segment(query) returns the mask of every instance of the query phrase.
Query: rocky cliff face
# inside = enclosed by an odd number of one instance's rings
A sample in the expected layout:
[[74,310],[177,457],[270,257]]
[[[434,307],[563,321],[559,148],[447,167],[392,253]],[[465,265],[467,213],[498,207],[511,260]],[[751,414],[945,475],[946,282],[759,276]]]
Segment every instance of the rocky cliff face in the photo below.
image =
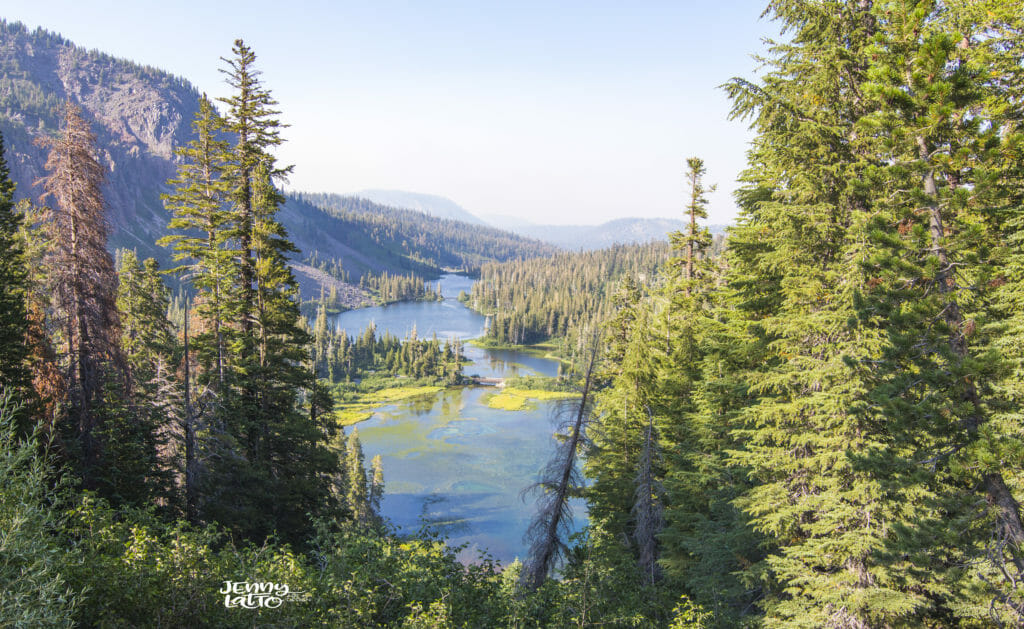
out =
[[97,136],[101,161],[108,168],[105,192],[112,229],[111,246],[135,248],[142,255],[167,260],[167,251],[154,245],[155,240],[165,232],[168,216],[159,197],[175,170],[173,147],[188,141],[199,95],[185,80],[166,73],[75,46],[59,36],[40,29],[29,31],[22,24],[1,22],[0,27],[0,132],[4,134],[8,160],[21,197],[37,198],[42,190],[32,185],[44,172],[45,152],[32,143],[38,135],[57,133],[61,104],[68,99],[78,103]]

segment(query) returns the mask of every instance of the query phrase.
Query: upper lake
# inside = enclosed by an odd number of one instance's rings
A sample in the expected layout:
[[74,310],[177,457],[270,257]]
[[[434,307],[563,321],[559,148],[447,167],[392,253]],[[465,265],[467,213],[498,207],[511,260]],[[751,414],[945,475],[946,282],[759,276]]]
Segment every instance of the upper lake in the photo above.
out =
[[[382,458],[386,483],[381,513],[403,532],[415,532],[426,525],[447,537],[450,544],[468,546],[459,554],[462,561],[473,561],[482,550],[505,563],[526,556],[526,547],[522,538],[535,511],[533,495],[524,501],[519,494],[533,483],[555,449],[554,433],[559,424],[557,402],[538,402],[534,410],[508,411],[489,408],[481,399],[496,390],[492,387],[468,386],[447,389],[432,395],[380,408],[369,420],[356,424],[367,461],[379,454]],[[386,330],[404,339],[414,328],[420,337],[471,339],[483,335],[487,318],[467,308],[455,299],[462,290],[469,292],[473,280],[460,275],[446,275],[440,280],[443,302],[409,302],[343,312],[336,317],[336,326],[354,337],[373,321],[379,334]],[[466,345],[464,374],[497,377],[558,374],[558,362],[512,350],[489,350]],[[576,500],[574,530],[585,524],[585,504]]]

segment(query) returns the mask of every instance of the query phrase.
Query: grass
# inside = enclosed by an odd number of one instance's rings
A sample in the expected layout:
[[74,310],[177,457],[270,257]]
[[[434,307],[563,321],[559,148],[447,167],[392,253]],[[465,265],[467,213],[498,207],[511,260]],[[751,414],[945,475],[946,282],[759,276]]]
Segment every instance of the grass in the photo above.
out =
[[377,406],[371,405],[338,405],[335,409],[335,416],[340,426],[350,426],[371,418]]
[[536,407],[536,401],[543,401],[565,399],[576,397],[576,393],[550,391],[535,389],[523,389],[507,388],[500,392],[487,395],[483,400],[490,408],[510,411],[531,410]]
[[[415,398],[435,395],[445,388],[439,385],[416,384],[407,378],[395,378],[368,381],[362,385],[335,385],[337,401],[334,408],[336,419],[340,426],[350,426],[370,419],[379,408]],[[578,394],[568,392],[552,391],[535,388],[518,388],[511,385],[496,393],[485,395],[483,400],[490,408],[510,411],[531,410],[535,408],[537,401],[544,401],[573,398]],[[540,379],[526,379],[526,382],[540,382]]]
[[436,394],[445,388],[441,386],[422,385],[424,386],[403,386],[392,388],[387,388],[370,393],[363,398],[366,402],[376,404],[388,404],[416,397]]
[[352,399],[337,403],[334,410],[339,424],[343,426],[349,426],[369,419],[379,407],[422,396],[434,395],[444,389],[440,386],[424,385],[422,386],[397,386],[359,394]]

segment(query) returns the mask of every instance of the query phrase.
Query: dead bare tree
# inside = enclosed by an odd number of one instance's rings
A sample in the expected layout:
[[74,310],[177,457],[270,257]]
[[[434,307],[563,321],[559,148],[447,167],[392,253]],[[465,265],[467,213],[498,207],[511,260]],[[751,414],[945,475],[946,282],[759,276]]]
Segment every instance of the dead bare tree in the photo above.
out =
[[581,397],[575,411],[568,436],[562,441],[542,474],[542,479],[524,492],[540,491],[541,495],[537,502],[538,511],[526,534],[526,538],[530,543],[529,554],[520,575],[520,586],[532,590],[538,589],[567,549],[565,541],[573,517],[569,500],[582,486],[582,479],[576,463],[579,451],[586,442],[586,427],[590,412],[594,381],[594,371],[597,360],[598,346],[596,335],[592,335],[587,351],[587,364],[584,375]]
[[652,584],[660,578],[660,570],[657,564],[658,554],[658,543],[657,536],[664,526],[662,498],[664,491],[655,474],[655,467],[660,455],[653,415],[649,407],[645,407],[648,420],[646,428],[644,444],[641,450],[636,481],[636,487],[632,514],[635,522],[633,538],[638,550],[638,565],[648,584]]

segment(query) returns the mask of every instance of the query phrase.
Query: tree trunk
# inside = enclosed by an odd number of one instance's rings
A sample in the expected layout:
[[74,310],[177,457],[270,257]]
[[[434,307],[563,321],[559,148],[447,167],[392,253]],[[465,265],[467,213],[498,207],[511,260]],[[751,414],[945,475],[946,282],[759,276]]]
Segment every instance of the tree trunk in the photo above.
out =
[[[1020,506],[1013,496],[999,471],[993,471],[983,474],[983,486],[987,502],[995,511],[999,538],[1008,543],[1014,564],[1020,575],[1024,575],[1024,559],[1020,552],[1024,544],[1024,526],[1020,514]],[[933,252],[939,260],[940,268],[936,278],[940,292],[948,296],[956,290],[956,281],[943,240],[945,235],[934,170],[930,168],[923,177],[924,191],[928,198],[929,226]],[[952,351],[960,360],[966,358],[968,353],[966,338],[962,331],[964,320],[953,295],[945,304],[943,318],[950,331],[949,344]],[[975,383],[967,381],[963,393],[964,400],[971,404],[972,411],[965,419],[965,427],[971,438],[977,435],[984,421],[980,398]],[[930,153],[925,137],[917,136],[920,159],[928,161]]]
[[184,405],[185,461],[185,489],[186,519],[191,523],[197,522],[196,474],[195,449],[196,451],[194,418],[192,413],[191,396],[189,330],[189,304],[186,299],[185,305],[184,328]]

